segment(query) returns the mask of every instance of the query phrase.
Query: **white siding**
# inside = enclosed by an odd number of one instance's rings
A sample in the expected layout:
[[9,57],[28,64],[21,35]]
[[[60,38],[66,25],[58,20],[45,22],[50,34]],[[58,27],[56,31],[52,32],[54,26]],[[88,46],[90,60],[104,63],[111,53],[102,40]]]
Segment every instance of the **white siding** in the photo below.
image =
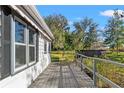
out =
[[0,81],[0,87],[3,88],[13,88],[11,87],[18,88],[16,87],[20,88],[24,88],[28,87],[31,83],[31,82],[35,80],[40,73],[46,68],[51,61],[50,60],[50,55],[49,53],[45,54],[44,53],[44,39],[40,34],[39,39],[39,62],[38,62],[34,65],[20,72],[19,73],[12,76],[10,76]]

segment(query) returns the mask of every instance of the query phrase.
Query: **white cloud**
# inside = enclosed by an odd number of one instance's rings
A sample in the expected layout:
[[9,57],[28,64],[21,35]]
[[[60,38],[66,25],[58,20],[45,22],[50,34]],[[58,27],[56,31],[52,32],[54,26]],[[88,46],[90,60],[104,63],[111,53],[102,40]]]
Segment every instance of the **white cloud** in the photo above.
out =
[[81,20],[83,18],[80,17],[78,17],[74,19],[78,20]]
[[69,26],[70,25],[73,25],[73,21],[68,21]]
[[[100,12],[100,15],[110,17],[112,17],[114,13],[114,10],[108,10]],[[118,10],[119,13],[122,14],[123,10]]]

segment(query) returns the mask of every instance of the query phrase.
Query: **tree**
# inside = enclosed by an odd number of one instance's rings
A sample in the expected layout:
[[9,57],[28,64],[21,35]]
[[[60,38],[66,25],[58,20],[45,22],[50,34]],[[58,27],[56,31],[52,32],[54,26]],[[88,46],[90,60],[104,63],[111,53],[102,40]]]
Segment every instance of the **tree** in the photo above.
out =
[[45,17],[45,20],[47,24],[51,30],[55,38],[55,40],[53,42],[52,47],[53,45],[53,50],[63,50],[65,43],[65,33],[68,29],[69,31],[68,23],[68,19],[67,21],[66,17],[62,16],[64,15],[58,14],[59,15],[53,14],[55,15],[50,15]]
[[75,49],[81,50],[84,49],[90,49],[90,47],[91,47],[93,43],[97,41],[97,30],[98,24],[96,24],[93,20],[93,19],[87,17],[78,22],[75,22],[74,25],[75,29],[76,29],[74,33],[75,33],[75,36],[74,39],[75,37],[74,44],[75,42],[74,46],[75,44]]
[[123,38],[124,40],[123,35],[124,37],[124,26],[123,25],[124,23],[120,16],[120,15],[116,9],[114,12],[114,16],[109,19],[107,24],[105,28],[105,32],[104,37],[105,35],[105,39],[104,43],[108,45],[110,48],[115,49],[116,48],[118,54],[119,47],[123,46],[124,42]]
[[65,34],[65,50],[74,50],[73,39],[74,41],[73,33],[69,31],[66,31]]

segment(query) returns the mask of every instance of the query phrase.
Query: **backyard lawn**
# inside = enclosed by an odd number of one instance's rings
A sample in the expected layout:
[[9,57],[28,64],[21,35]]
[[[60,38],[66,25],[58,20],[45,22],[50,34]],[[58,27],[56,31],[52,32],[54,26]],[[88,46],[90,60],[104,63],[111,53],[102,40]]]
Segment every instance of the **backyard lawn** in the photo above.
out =
[[122,63],[124,63],[124,52],[119,52],[117,55],[117,52],[109,52],[107,53],[103,55],[102,54],[102,58],[108,59]]
[[75,52],[73,51],[63,51],[65,52],[61,51],[51,51],[51,61],[54,62],[68,63],[75,61],[74,60]]
[[[98,62],[96,68],[97,66],[97,72],[106,77],[115,83],[122,87],[124,87],[124,68],[120,67],[110,63],[104,62]],[[106,59],[115,61],[120,63],[124,63],[124,52],[119,52],[117,55],[117,52],[108,52],[100,57],[103,59]],[[112,87],[108,84],[107,84],[101,80],[100,81],[97,77],[98,82],[97,82],[99,87]],[[88,59],[85,59],[84,64],[91,68],[92,70],[93,68],[92,60]]]

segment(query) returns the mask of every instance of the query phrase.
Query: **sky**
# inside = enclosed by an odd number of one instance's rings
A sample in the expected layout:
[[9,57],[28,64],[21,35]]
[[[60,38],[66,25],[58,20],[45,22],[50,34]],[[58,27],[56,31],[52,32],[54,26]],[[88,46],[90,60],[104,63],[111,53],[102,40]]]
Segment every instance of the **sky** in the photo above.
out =
[[80,20],[84,18],[84,17],[93,18],[94,21],[99,24],[99,28],[103,29],[107,23],[108,18],[111,17],[112,17],[113,11],[115,9],[121,10],[120,11],[120,13],[123,9],[124,11],[124,6],[122,5],[123,6],[118,5],[114,6],[116,5],[108,5],[110,6],[104,5],[80,5],[81,6],[77,5],[38,5],[40,6],[36,6],[42,16],[47,16],[53,14],[61,14],[65,16],[68,20],[70,27],[71,25],[71,30],[75,29],[73,27],[73,22],[79,21]]

